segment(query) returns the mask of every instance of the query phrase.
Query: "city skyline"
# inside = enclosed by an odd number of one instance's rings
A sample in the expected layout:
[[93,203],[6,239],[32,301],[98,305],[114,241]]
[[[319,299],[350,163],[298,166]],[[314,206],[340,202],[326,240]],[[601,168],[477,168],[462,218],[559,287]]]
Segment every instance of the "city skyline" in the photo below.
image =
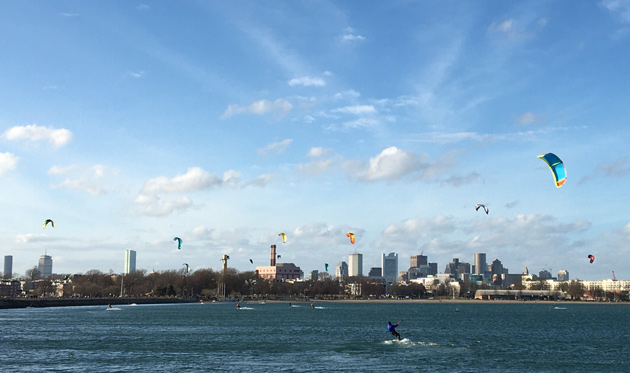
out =
[[[304,273],[339,261],[355,250],[364,254],[364,269],[379,266],[381,252],[395,252],[402,258],[424,252],[442,267],[454,257],[469,258],[476,252],[494,253],[507,268],[568,268],[573,277],[596,280],[616,272],[619,277],[630,278],[630,224],[627,188],[630,172],[627,88],[630,53],[630,7],[626,1],[598,0],[591,2],[380,2],[288,1],[266,2],[168,2],[158,3],[60,1],[42,3],[8,2],[0,4],[1,62],[0,119],[0,202],[12,215],[0,225],[0,235],[6,244],[0,254],[13,254],[13,272],[25,273],[43,252],[54,257],[55,272],[122,271],[120,252],[133,247],[147,270],[165,271],[187,263],[192,267],[220,269],[222,255],[230,255],[230,266],[244,272],[267,260],[269,245],[276,244],[283,261],[305,264]],[[547,165],[537,156],[552,152],[566,164],[567,181],[558,189]],[[354,232],[357,242],[350,243],[345,233]],[[46,218],[56,223],[42,228]],[[286,244],[277,234],[286,232]]]

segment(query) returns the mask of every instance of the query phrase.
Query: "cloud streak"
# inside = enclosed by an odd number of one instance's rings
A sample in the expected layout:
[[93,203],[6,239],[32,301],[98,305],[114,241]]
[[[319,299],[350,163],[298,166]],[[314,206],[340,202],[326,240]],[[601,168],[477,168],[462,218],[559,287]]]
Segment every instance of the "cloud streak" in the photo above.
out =
[[15,169],[19,159],[18,157],[11,153],[6,152],[4,153],[0,153],[0,176],[1,176],[6,173]]
[[56,148],[58,148],[68,144],[73,140],[73,136],[72,132],[66,129],[55,129],[51,127],[37,126],[39,125],[31,124],[33,125],[19,126],[15,126],[5,131],[2,136],[4,138],[11,141],[20,140],[31,142],[42,142],[40,141],[48,142]]

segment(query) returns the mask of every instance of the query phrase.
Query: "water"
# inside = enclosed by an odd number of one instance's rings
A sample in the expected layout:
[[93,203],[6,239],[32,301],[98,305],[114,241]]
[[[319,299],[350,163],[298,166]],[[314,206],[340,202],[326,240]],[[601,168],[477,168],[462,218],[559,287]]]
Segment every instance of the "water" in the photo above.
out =
[[[630,305],[519,303],[315,303],[316,310],[307,303],[241,303],[244,309],[237,310],[234,303],[119,306],[117,310],[107,311],[105,306],[43,308],[0,310],[0,360],[3,372],[22,371],[152,371],[224,371],[271,372],[341,371],[354,372],[389,371],[472,372],[557,372],[630,371]],[[403,319],[398,329],[404,340],[398,343],[386,330],[387,321],[396,322]]]

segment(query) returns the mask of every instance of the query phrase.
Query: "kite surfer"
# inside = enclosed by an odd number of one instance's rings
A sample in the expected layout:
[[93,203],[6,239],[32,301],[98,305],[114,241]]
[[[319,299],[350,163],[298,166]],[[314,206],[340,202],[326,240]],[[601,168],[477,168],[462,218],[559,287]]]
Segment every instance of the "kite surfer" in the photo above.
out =
[[399,325],[402,320],[399,320],[397,324],[393,324],[389,321],[388,320],[388,325],[387,327],[389,332],[394,336],[400,341],[401,339],[400,334],[394,329]]

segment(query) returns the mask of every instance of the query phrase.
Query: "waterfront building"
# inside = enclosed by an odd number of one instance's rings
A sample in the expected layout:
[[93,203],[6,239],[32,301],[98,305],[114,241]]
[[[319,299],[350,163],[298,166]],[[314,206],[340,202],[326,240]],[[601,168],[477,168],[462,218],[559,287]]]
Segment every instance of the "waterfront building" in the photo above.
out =
[[398,254],[392,252],[387,255],[382,254],[382,276],[387,283],[393,283],[397,281],[398,273]]
[[38,270],[41,278],[48,278],[53,275],[52,274],[52,268],[53,264],[52,257],[47,255],[41,255],[38,264]]
[[485,276],[485,273],[487,269],[486,258],[486,254],[484,253],[475,253],[474,256],[474,274],[478,275],[482,275]]
[[337,264],[335,273],[335,277],[339,280],[343,280],[348,277],[348,265],[346,262],[342,261]]
[[558,273],[557,277],[558,281],[568,281],[570,280],[569,276],[569,272],[566,270],[559,270]]
[[132,250],[126,250],[125,253],[124,274],[126,275],[132,273],[136,271],[136,251]]
[[[299,279],[302,273],[301,268],[292,263],[276,263],[276,245],[271,245],[270,256],[270,266],[264,266],[256,267],[256,274],[262,279],[281,281]],[[310,272],[313,277],[313,272],[315,273],[314,279],[317,279],[317,271]]]
[[361,276],[363,275],[362,270],[363,262],[362,258],[362,254],[358,253],[354,253],[349,255],[349,260],[348,265],[349,275],[350,277],[357,276]]
[[3,278],[6,279],[10,279],[13,277],[12,274],[13,268],[12,270],[13,257],[10,255],[6,255],[4,258],[4,265]]
[[20,295],[22,291],[20,281],[13,280],[0,281],[0,297],[15,297]]
[[313,281],[317,281],[318,279],[318,274],[319,274],[318,270],[312,270],[310,274],[309,275],[309,280]]

